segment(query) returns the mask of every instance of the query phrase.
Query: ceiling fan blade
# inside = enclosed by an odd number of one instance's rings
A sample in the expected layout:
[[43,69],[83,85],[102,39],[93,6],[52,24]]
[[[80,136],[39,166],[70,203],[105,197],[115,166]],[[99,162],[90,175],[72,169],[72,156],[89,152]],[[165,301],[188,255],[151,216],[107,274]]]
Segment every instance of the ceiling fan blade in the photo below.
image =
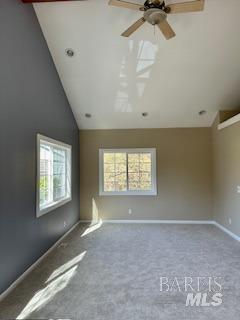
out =
[[117,0],[110,0],[108,4],[114,6],[130,9],[135,10],[141,10],[139,9],[143,7],[143,5],[141,5],[125,1]]
[[168,40],[174,37],[175,37],[176,34],[175,33],[167,21],[168,20],[163,20],[162,22],[158,24],[158,26],[161,31],[166,39]]
[[202,11],[204,8],[204,0],[194,0],[196,1],[178,3],[172,4],[167,5],[168,8],[170,8],[170,14],[181,13],[194,12],[198,11]]
[[121,34],[122,36],[127,37],[128,37],[133,33],[140,27],[145,23],[145,22],[144,18],[141,18],[138,20],[125,31]]

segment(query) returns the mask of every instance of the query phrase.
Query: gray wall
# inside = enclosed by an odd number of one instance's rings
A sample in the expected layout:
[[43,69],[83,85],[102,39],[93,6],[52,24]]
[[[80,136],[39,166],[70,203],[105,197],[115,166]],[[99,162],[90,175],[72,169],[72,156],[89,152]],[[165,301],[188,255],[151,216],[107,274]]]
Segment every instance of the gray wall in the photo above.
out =
[[[80,143],[81,147],[80,160],[80,173],[81,177],[80,186],[81,199],[80,210],[80,217],[84,220],[92,219],[93,212],[97,213],[93,208],[98,208],[99,216],[104,219],[140,219],[205,220],[212,220],[212,155],[211,128],[187,128],[173,129],[144,129],[122,130],[80,130]],[[157,172],[158,196],[99,196],[99,157],[98,152],[99,148],[142,148],[148,148],[154,147],[157,151]],[[132,215],[128,214],[128,208],[132,208]]]
[[[32,5],[22,4],[20,0],[0,0],[0,7],[0,143],[0,258],[0,292],[2,292],[51,246],[61,236],[73,225],[79,220],[79,162],[78,129],[50,55],[34,12]],[[36,138],[37,132],[72,145],[73,149],[72,192],[73,200],[67,204],[38,219],[35,214]],[[64,229],[64,220],[67,224]]]
[[[213,160],[214,182],[214,220],[222,225],[240,237],[240,195],[237,191],[237,186],[240,186],[240,123],[237,123],[229,127],[227,127],[221,130],[217,130],[217,126],[219,122],[218,116],[212,128],[213,138]],[[231,219],[231,224],[229,223],[229,219]]]

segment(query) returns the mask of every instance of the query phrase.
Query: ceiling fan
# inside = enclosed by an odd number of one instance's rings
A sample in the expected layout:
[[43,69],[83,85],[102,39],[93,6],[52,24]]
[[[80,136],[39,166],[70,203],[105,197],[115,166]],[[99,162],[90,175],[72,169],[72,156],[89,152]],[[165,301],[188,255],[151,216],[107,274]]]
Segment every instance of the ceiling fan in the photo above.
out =
[[167,21],[167,14],[183,13],[201,11],[204,9],[204,0],[198,0],[187,2],[177,3],[166,5],[164,0],[146,0],[143,5],[120,0],[109,0],[109,5],[135,10],[143,12],[143,17],[138,20],[125,31],[121,35],[125,37],[129,37],[132,34],[139,28],[147,21],[152,25],[157,25],[167,40],[170,39],[176,35],[175,33]]

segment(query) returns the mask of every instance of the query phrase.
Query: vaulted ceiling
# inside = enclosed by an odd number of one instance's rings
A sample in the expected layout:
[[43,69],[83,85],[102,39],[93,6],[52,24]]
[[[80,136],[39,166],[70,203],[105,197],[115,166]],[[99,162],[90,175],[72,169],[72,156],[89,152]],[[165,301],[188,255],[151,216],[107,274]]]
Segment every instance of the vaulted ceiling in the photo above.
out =
[[[141,17],[141,12],[108,6],[107,0],[86,0],[78,1],[34,4],[38,18],[74,114],[80,128],[89,129],[118,128],[198,127],[210,126],[218,110],[235,108],[240,105],[240,40],[239,36],[240,24],[239,14],[240,0],[205,0],[204,12],[169,15],[168,20],[176,33],[176,38],[166,41],[158,29],[146,23],[129,38],[124,38],[119,35],[135,21]],[[71,58],[65,54],[65,48],[72,48],[76,54]],[[199,110],[207,110],[206,114],[199,116]],[[179,0],[166,0],[167,3],[179,2]],[[148,117],[142,117],[142,112],[148,112]],[[86,118],[85,113],[90,113],[92,117]],[[135,4],[145,2],[135,0]]]

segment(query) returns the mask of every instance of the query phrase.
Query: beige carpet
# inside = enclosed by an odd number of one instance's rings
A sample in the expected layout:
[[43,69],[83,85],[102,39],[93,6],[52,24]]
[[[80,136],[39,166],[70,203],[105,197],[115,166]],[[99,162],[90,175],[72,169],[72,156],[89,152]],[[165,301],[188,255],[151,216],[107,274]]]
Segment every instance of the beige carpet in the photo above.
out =
[[[80,225],[65,239],[64,243],[46,258],[4,301],[0,305],[0,319],[58,319],[103,320],[206,320],[233,320],[240,319],[240,244],[215,227],[206,225],[114,224],[108,224],[86,230],[86,226]],[[188,292],[183,291],[185,277],[192,277],[193,281],[192,285],[195,290],[197,277],[203,277],[203,282],[208,278],[217,277],[222,286],[221,292],[223,303],[219,306],[185,306]],[[172,291],[166,293],[166,287],[161,291],[161,277],[168,277],[169,282],[177,278],[179,283],[172,287]],[[214,292],[209,293],[205,282],[200,293],[206,292],[210,302]]]

